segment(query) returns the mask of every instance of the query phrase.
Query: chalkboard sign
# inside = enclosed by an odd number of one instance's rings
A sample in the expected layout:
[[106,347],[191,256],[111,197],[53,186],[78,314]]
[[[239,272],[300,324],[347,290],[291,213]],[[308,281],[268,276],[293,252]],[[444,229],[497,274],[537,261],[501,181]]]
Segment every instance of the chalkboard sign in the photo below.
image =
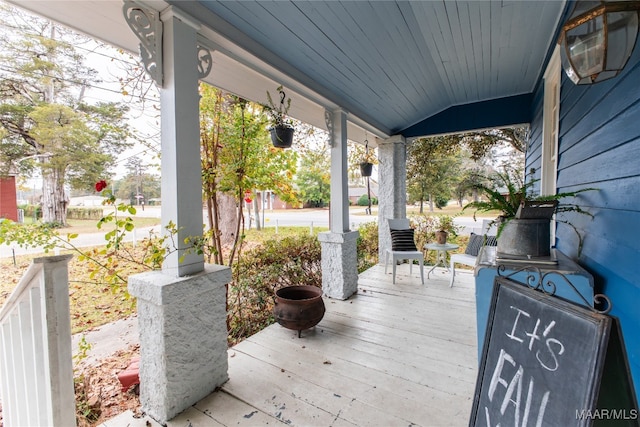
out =
[[[579,426],[592,424],[597,401],[611,327],[611,317],[581,307],[552,296],[539,292],[500,276],[496,280],[470,422],[470,426]],[[631,412],[623,416],[634,416]]]

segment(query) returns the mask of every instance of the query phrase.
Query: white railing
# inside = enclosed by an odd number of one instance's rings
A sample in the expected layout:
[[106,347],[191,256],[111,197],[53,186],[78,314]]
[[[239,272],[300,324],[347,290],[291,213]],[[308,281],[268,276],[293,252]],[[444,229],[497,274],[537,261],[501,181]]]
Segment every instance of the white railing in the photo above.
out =
[[5,426],[75,426],[75,398],[74,394],[67,264],[72,255],[35,258],[0,312],[0,395]]

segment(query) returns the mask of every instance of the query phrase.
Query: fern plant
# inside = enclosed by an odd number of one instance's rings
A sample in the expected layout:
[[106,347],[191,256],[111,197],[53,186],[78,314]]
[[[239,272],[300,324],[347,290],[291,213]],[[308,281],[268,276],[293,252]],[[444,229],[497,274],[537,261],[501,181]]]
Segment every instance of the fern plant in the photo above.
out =
[[[470,208],[474,208],[478,211],[483,212],[500,210],[501,214],[496,221],[498,224],[498,230],[497,235],[499,236],[506,223],[511,219],[516,218],[518,211],[526,202],[554,202],[554,208],[552,213],[570,212],[574,212],[587,215],[592,217],[593,215],[576,204],[559,203],[562,199],[574,197],[583,192],[588,191],[595,190],[595,188],[585,188],[570,192],[557,193],[552,195],[541,195],[535,196],[532,190],[538,179],[527,182],[518,182],[505,173],[497,173],[498,180],[505,186],[506,191],[502,192],[483,184],[478,184],[474,187],[486,196],[486,200],[471,202],[464,206],[463,210]],[[560,221],[571,225],[568,221]]]

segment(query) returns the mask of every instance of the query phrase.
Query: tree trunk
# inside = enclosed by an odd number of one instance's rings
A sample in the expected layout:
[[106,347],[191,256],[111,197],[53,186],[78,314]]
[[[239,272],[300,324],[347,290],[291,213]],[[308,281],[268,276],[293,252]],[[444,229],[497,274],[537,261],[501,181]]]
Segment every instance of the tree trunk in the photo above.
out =
[[223,265],[223,249],[221,244],[219,226],[219,220],[218,215],[219,209],[217,200],[215,196],[216,192],[213,192],[214,196],[207,198],[208,226],[211,231],[211,245],[213,246],[213,250],[209,257],[208,263],[211,263],[211,256],[213,256],[214,264]]
[[43,182],[42,191],[42,221],[45,223],[56,223],[66,227],[66,219],[68,200],[64,188],[64,173],[54,169],[42,169]]
[[432,194],[429,194],[429,210],[430,212],[434,212],[434,198]]
[[235,236],[237,225],[237,209],[238,211],[237,203],[234,197],[226,194],[219,194],[218,199],[220,220],[219,224],[220,234],[220,240],[223,245],[231,245],[235,240]]
[[[237,209],[236,226],[234,233],[234,239],[233,246],[230,253],[228,266],[232,267],[237,253],[238,259],[240,256],[240,252],[242,244],[240,237],[244,230],[244,220],[243,207],[241,202],[240,202]],[[240,188],[239,195],[239,199],[242,200],[243,193],[242,188]]]
[[[253,209],[255,213],[254,218],[255,218],[256,230],[259,231],[262,229],[260,215],[260,207],[258,201],[258,192],[256,192],[255,195],[253,202]],[[264,196],[264,192],[263,191],[260,195],[261,203],[262,201],[262,197]],[[250,215],[250,209],[248,209],[249,213]]]

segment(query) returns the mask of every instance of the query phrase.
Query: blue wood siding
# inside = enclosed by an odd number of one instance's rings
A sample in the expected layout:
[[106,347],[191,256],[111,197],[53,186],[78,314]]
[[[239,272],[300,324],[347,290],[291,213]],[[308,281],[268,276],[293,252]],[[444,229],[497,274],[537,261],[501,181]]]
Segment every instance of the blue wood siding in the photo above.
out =
[[[595,85],[576,86],[562,74],[559,138],[559,153],[557,183],[558,193],[592,186],[599,190],[586,193],[574,200],[593,214],[593,218],[574,214],[567,217],[583,236],[582,250],[578,254],[578,238],[573,229],[563,223],[557,226],[556,245],[563,252],[573,258],[594,275],[596,290],[608,296],[614,305],[611,315],[619,318],[621,324],[637,395],[640,395],[640,46],[638,44],[623,73],[616,78]],[[539,178],[541,157],[543,89],[542,83],[533,96],[531,128],[531,142],[527,157],[527,171],[536,168],[535,178]]]

